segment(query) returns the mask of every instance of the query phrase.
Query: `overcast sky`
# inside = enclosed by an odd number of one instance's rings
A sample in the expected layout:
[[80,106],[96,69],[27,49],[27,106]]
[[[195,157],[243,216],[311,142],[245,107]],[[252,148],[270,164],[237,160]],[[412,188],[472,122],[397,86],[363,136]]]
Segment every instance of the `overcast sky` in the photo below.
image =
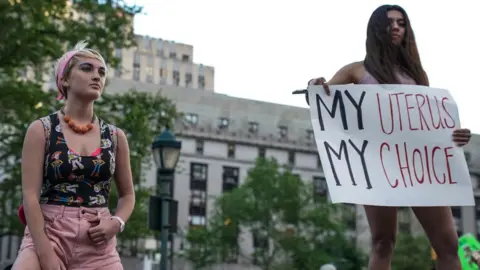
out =
[[[386,2],[373,0],[299,0],[295,1],[267,0],[258,1],[250,0],[235,1],[207,0],[128,0],[143,6],[145,14],[137,17],[135,21],[135,32],[139,34],[194,45],[194,62],[215,66],[215,91],[233,96],[284,104],[305,107],[303,97],[290,95],[293,90],[305,87],[309,78],[323,76],[328,79],[344,64],[364,59],[367,21],[374,9]],[[429,75],[431,86],[450,90],[459,107],[462,125],[480,134],[479,110],[479,74],[480,50],[478,13],[480,9],[480,0],[440,1],[399,0],[391,4],[398,4],[405,8],[410,17],[425,70]]]

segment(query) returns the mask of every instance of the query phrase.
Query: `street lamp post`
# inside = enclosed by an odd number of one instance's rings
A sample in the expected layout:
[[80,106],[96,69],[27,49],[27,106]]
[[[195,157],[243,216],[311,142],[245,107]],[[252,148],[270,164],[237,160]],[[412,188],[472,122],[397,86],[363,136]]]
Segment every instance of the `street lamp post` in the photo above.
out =
[[[152,196],[150,203],[150,210],[149,219],[154,220],[148,222],[150,224],[161,223],[157,225],[149,225],[153,229],[160,230],[161,251],[160,270],[168,270],[168,242],[170,223],[170,215],[171,203],[177,203],[172,199],[171,186],[173,181],[175,169],[180,156],[181,142],[176,140],[175,136],[167,129],[154,139],[152,146],[152,150],[155,163],[157,167],[157,179],[156,196]],[[160,219],[158,221],[158,212],[161,212]],[[160,211],[152,211],[152,208]]]

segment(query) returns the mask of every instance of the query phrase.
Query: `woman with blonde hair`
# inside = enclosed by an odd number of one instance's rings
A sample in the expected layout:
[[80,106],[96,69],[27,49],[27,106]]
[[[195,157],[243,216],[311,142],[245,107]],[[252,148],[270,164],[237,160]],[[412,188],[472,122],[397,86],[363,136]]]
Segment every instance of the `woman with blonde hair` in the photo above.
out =
[[[107,69],[104,59],[97,51],[87,48],[85,42],[80,42],[58,60],[56,67],[56,80],[59,93],[58,100],[65,99],[65,106],[58,111],[33,122],[28,128],[24,141],[22,156],[22,180],[23,206],[26,223],[25,234],[13,269],[40,269],[45,270],[72,269],[123,269],[116,247],[116,234],[121,232],[133,210],[135,200],[127,139],[123,131],[97,117],[94,112],[94,101],[100,97],[104,89]],[[111,215],[107,207],[111,183],[114,178],[119,197],[115,215]]]

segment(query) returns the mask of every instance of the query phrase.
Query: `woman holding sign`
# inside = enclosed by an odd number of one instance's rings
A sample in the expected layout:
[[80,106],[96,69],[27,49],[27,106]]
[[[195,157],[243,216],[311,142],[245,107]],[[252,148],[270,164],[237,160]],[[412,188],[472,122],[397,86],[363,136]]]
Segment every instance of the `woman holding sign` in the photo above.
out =
[[[342,84],[405,84],[429,86],[428,77],[421,64],[412,28],[408,16],[402,7],[394,5],[385,5],[376,9],[371,16],[367,27],[366,56],[364,61],[349,64],[340,69],[328,83],[323,77],[310,80],[308,84],[323,85],[326,93],[330,94],[329,84],[335,85]],[[438,256],[438,270],[460,270],[461,266],[458,256],[458,240],[450,207],[414,207],[413,211],[429,237],[430,241]],[[365,205],[365,209],[372,236],[372,249],[369,264],[369,269],[376,270],[383,270],[390,269],[392,254],[394,249],[397,229],[397,207],[369,206]],[[471,135],[469,129],[458,129],[453,132],[453,140],[459,147],[468,143]]]

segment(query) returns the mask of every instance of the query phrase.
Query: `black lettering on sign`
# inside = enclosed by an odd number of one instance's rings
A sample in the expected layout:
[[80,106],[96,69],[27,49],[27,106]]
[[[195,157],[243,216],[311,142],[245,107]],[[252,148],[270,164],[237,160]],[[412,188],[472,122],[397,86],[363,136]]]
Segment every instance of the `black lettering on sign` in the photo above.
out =
[[[348,148],[345,140],[341,140],[340,144],[340,148],[337,152],[329,143],[325,141],[324,145],[329,161],[332,172],[337,186],[341,186],[341,183],[338,177],[337,171],[332,157],[332,153],[338,160],[342,160],[342,156],[345,156],[345,160],[353,186],[357,186],[351,164],[351,157],[349,154]],[[368,141],[364,140],[362,144],[361,149],[355,145],[352,140],[348,140],[349,143],[355,151],[359,157],[361,162],[364,175],[366,182],[366,188],[371,190],[372,186],[370,180],[365,158],[365,151],[368,145]]]
[[[340,111],[340,115],[342,123],[344,130],[348,130],[348,125],[345,105],[342,94],[341,90],[336,90],[334,95],[332,104],[331,109],[326,105],[324,101],[320,96],[321,95],[316,94],[317,112],[319,121],[320,129],[323,131],[325,131],[324,121],[320,104],[321,103],[331,118],[335,118],[337,111],[337,106]],[[348,90],[343,91],[357,112],[357,122],[359,131],[364,129],[363,120],[362,108],[361,108],[366,93],[367,92],[363,91],[358,102],[352,97]]]

